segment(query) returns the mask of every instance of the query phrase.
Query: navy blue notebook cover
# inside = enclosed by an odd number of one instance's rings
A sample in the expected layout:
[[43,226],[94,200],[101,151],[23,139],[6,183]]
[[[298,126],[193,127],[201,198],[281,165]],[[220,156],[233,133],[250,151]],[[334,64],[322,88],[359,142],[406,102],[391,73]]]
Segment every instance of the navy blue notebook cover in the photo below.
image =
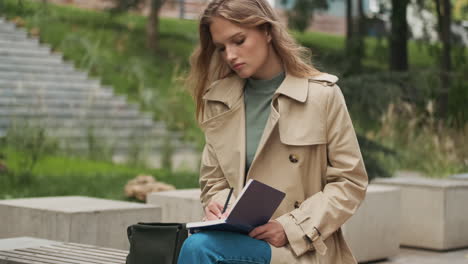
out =
[[197,232],[203,230],[212,230],[227,231],[243,233],[248,233],[256,227],[267,223],[282,201],[285,197],[285,193],[258,181],[251,179],[248,182],[241,193],[239,197],[234,204],[229,215],[226,219],[187,223],[187,227],[191,233]]

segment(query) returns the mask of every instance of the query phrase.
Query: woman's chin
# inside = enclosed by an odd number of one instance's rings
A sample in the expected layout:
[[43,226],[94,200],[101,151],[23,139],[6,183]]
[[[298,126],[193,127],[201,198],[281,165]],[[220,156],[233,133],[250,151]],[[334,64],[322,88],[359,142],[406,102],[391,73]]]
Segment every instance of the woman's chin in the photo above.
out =
[[246,73],[247,72],[240,70],[242,71],[234,71],[239,77],[245,79],[251,77],[252,74]]

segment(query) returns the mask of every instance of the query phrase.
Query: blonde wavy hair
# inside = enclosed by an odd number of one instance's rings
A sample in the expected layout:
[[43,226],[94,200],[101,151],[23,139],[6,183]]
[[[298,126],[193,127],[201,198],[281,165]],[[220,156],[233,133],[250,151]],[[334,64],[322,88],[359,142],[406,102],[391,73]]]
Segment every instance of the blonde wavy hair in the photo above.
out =
[[210,25],[213,17],[221,17],[233,23],[246,27],[255,27],[268,30],[272,38],[271,42],[274,49],[280,58],[287,73],[294,76],[302,78],[314,76],[320,73],[311,63],[311,51],[299,45],[288,32],[285,26],[280,23],[278,18],[270,5],[264,0],[212,0],[201,15],[199,22],[199,44],[193,53],[190,58],[190,71],[186,83],[196,103],[196,111],[197,119],[201,120],[204,110],[203,96],[207,88],[212,82],[226,77],[232,73],[234,73],[218,53],[212,39],[210,29]]

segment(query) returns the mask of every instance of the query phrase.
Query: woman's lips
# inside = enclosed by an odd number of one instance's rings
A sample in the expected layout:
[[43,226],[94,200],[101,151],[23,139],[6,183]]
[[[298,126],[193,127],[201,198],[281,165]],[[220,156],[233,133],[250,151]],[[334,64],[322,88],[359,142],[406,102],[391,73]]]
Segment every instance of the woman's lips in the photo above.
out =
[[244,63],[238,63],[237,65],[236,63],[233,67],[234,70],[238,70],[244,66],[246,64]]

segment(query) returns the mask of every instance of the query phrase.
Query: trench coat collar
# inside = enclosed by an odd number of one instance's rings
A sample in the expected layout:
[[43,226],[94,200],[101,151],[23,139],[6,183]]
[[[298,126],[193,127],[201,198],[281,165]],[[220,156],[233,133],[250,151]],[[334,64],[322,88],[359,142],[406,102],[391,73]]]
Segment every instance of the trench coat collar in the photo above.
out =
[[230,110],[243,94],[243,91],[245,83],[245,79],[243,79],[234,74],[232,74],[227,77],[223,79],[215,81],[207,90],[204,95],[202,99],[209,101],[216,101],[224,103]]
[[[204,100],[222,102],[231,109],[232,107],[242,95],[245,83],[245,79],[243,79],[234,74],[233,74],[223,79],[219,80],[209,87],[203,98]],[[306,101],[308,93],[308,78],[302,78],[296,77],[287,73],[284,80],[275,92],[275,96],[280,95],[284,95],[299,102],[303,103]]]
[[294,75],[287,74],[284,81],[282,83],[278,88],[276,91],[274,96],[281,95],[279,94],[284,95],[299,102],[303,103],[306,101],[308,94],[308,79],[306,78],[301,78],[293,76]]

